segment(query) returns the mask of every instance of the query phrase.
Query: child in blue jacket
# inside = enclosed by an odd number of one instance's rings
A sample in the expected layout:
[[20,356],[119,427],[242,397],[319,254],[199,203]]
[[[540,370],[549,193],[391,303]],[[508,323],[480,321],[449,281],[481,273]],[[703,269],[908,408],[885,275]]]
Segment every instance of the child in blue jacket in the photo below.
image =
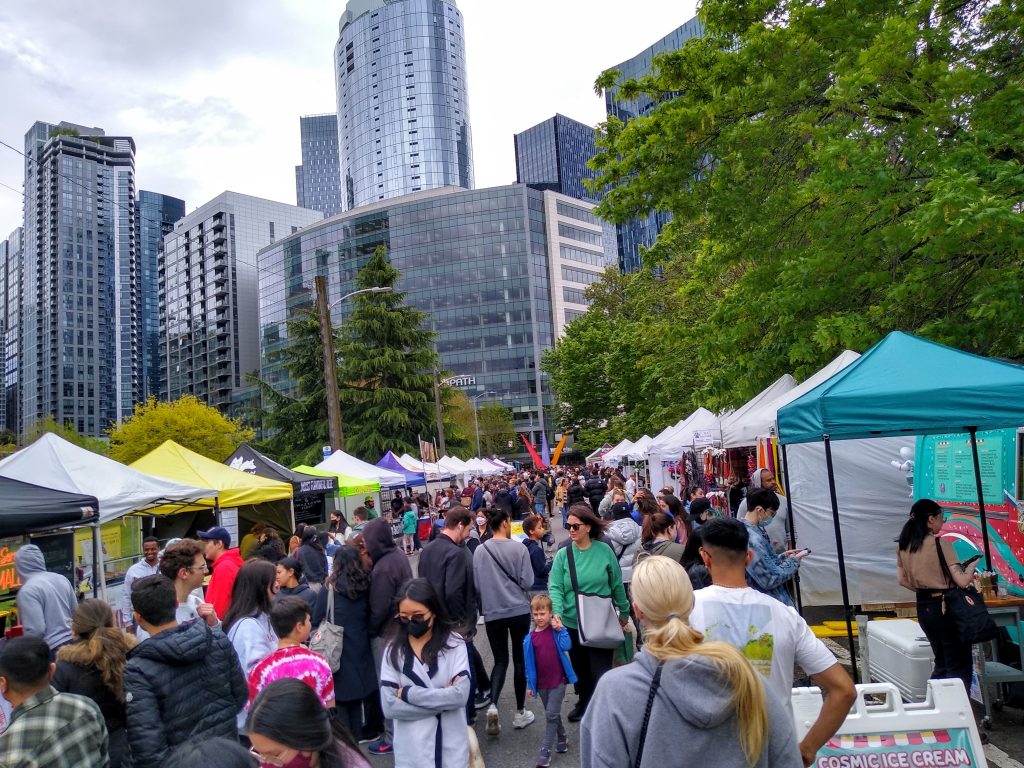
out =
[[545,768],[551,765],[551,752],[553,744],[557,753],[565,753],[568,749],[567,735],[560,714],[567,684],[577,682],[568,654],[571,644],[570,638],[560,621],[552,618],[552,603],[547,594],[538,594],[531,599],[531,609],[535,628],[524,640],[524,654],[528,693],[531,698],[539,696],[545,707],[546,726],[544,740],[536,762],[537,768]]

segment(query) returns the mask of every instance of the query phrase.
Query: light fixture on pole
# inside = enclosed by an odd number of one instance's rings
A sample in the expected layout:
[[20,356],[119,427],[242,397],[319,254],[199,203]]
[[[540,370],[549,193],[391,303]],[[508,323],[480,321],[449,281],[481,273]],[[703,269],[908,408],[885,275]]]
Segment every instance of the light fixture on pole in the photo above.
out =
[[329,311],[339,304],[357,295],[375,293],[383,293],[392,291],[392,287],[374,287],[356,290],[342,296],[332,303],[328,304],[326,278],[322,276],[315,276],[316,303],[318,312],[323,357],[328,416],[329,440],[332,450],[343,450],[343,436],[340,407],[340,396],[337,379],[337,368],[333,340],[333,329]]
[[492,396],[497,393],[493,391],[487,391],[470,398],[473,404],[474,422],[476,437],[476,454],[479,459],[481,452],[480,435],[478,422],[477,409],[477,402],[479,398],[490,395]]

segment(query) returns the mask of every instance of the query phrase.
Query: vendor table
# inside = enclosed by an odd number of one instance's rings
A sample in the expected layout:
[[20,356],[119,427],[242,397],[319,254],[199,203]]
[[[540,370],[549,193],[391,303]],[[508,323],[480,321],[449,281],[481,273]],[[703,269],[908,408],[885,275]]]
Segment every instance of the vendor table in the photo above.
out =
[[1013,630],[1017,644],[1019,667],[1015,668],[1007,664],[997,661],[997,641],[993,640],[975,648],[975,666],[985,711],[982,725],[987,729],[992,727],[992,709],[1001,709],[1003,703],[998,686],[1003,683],[1024,682],[1024,635],[1022,637],[1021,608],[1024,604],[1024,599],[1014,597],[998,598],[986,598],[986,606],[996,625]]

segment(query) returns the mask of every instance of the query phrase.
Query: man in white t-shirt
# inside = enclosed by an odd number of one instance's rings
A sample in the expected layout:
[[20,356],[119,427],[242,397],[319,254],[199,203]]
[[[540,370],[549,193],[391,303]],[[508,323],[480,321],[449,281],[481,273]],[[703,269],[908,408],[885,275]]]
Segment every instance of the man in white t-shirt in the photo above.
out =
[[712,577],[713,585],[695,592],[695,606],[689,618],[691,626],[704,633],[707,640],[725,641],[741,650],[755,668],[765,676],[766,685],[790,707],[795,663],[821,688],[825,698],[819,717],[799,745],[804,764],[810,767],[818,750],[833,736],[845,719],[856,697],[855,687],[850,677],[823,643],[815,637],[802,617],[793,608],[746,585],[745,568],[750,559],[748,530],[743,523],[733,518],[716,518],[701,526],[702,543],[701,556]]

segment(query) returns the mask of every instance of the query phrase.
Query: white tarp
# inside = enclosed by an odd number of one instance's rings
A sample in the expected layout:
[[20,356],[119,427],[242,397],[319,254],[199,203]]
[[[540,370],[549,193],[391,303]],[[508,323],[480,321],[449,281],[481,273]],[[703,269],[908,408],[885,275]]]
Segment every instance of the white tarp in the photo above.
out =
[[159,506],[193,502],[218,496],[216,490],[192,487],[141,472],[111,459],[79,447],[52,433],[46,433],[33,443],[0,462],[0,475],[10,478],[63,491],[84,493],[96,497],[99,503],[99,523],[118,519],[128,514]]
[[684,451],[694,447],[696,433],[700,431],[709,431],[713,433],[713,439],[716,443],[720,438],[720,424],[718,416],[704,408],[699,408],[681,429],[672,434],[659,445],[649,445],[648,455],[658,454],[663,460],[679,458]]
[[645,434],[639,439],[633,445],[626,453],[626,458],[631,461],[642,461],[646,459],[647,451],[654,439]]
[[378,482],[382,488],[397,488],[406,486],[406,480],[404,475],[365,462],[340,450],[336,450],[328,457],[315,466],[320,469],[361,479],[370,480]]
[[723,433],[723,447],[755,446],[758,438],[768,437],[774,433],[777,414],[779,409],[816,387],[849,365],[861,356],[847,349],[823,368],[801,383],[772,400],[750,409],[739,417],[731,420],[728,438]]
[[432,482],[446,480],[452,478],[452,473],[446,471],[435,462],[424,463],[408,454],[403,454],[396,459],[405,468],[409,471],[423,473],[427,481]]
[[477,457],[472,457],[465,462],[472,472],[478,475],[488,476],[500,473],[501,471],[498,467]]
[[[836,441],[831,443],[850,600],[854,604],[913,600],[913,593],[900,586],[896,579],[896,540],[912,503],[905,473],[894,469],[889,462],[900,457],[899,448],[915,445],[915,437],[907,437]],[[802,561],[800,570],[801,590],[805,605],[842,605],[832,513],[823,443],[786,445],[790,491],[790,505],[799,547],[809,547],[813,552]]]
[[617,466],[626,456],[629,450],[633,447],[634,443],[628,439],[624,439],[615,446],[602,457],[602,462],[607,466]]
[[741,436],[740,426],[751,412],[769,403],[798,386],[797,382],[790,374],[785,374],[778,379],[749,401],[735,410],[721,417],[722,447],[737,447],[747,444],[742,442],[745,438]]

